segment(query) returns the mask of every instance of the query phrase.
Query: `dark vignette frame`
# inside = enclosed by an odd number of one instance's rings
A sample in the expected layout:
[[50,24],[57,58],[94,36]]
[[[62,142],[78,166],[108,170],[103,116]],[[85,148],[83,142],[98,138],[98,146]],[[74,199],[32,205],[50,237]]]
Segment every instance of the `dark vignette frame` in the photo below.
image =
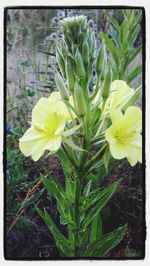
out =
[[[145,257],[145,252],[146,230],[146,207],[145,209],[146,202],[146,198],[145,173],[146,165],[145,154],[145,129],[146,107],[146,88],[145,90],[146,84],[145,80],[146,62],[146,25],[145,12],[145,8],[141,6],[128,6],[122,5],[118,6],[84,6],[79,6],[10,6],[4,8],[4,37],[3,35],[4,41],[4,74],[3,72],[4,78],[4,104],[3,108],[4,114],[4,131],[3,135],[4,139],[3,146],[3,166],[4,180],[3,184],[4,192],[4,208],[3,214],[4,218],[3,220],[4,224],[3,229],[3,244],[4,256],[5,260],[18,261],[34,261],[63,260],[121,260],[143,260]],[[7,16],[7,10],[10,9],[69,9],[67,8],[76,9],[134,9],[140,9],[142,12],[142,85],[143,89],[142,94],[142,130],[143,134],[142,141],[142,187],[143,192],[142,195],[143,199],[142,200],[142,237],[143,247],[141,256],[133,257],[124,257],[120,258],[116,257],[108,258],[110,257],[81,257],[83,258],[77,257],[72,257],[60,258],[56,257],[50,258],[42,258],[30,257],[26,258],[14,257],[8,257],[6,254],[7,230],[6,232],[6,173],[7,165],[6,142],[6,97],[7,93],[6,92],[7,67],[7,57],[6,44]]]

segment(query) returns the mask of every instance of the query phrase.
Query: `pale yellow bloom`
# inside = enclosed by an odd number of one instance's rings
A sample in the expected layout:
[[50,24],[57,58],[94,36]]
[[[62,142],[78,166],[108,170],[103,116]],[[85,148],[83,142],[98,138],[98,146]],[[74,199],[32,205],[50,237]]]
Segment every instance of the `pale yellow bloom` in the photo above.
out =
[[66,121],[65,117],[64,117],[63,113],[56,112],[56,104],[49,99],[47,98],[41,98],[37,103],[33,109],[32,112],[32,116],[31,127],[30,127],[19,141],[19,145],[20,149],[25,156],[30,156],[30,154],[34,161],[37,161],[43,154],[45,150],[48,150],[52,152],[56,152],[60,147],[61,143],[61,137],[65,127]]
[[124,115],[123,114],[119,109],[115,109],[111,110],[110,114],[112,122],[112,126],[110,127],[106,130],[105,137],[109,144],[111,155],[116,159],[120,159],[127,158],[132,167],[133,166],[138,162],[142,162],[142,137],[140,133],[142,128],[142,113],[140,109],[140,108],[133,106],[127,108]]
[[125,81],[121,80],[116,80],[111,83],[110,94],[109,98],[107,99],[106,108],[108,108],[110,110],[114,108],[118,108],[121,109],[127,102],[132,95],[133,95],[134,91],[133,89],[129,87]]
[[[130,88],[125,81],[121,80],[116,80],[111,83],[111,84],[109,97],[107,98],[103,112],[103,114],[109,115],[110,111],[114,108],[118,108],[121,110],[122,108],[128,101],[134,93],[134,89]],[[98,93],[93,103],[95,104],[98,100],[99,96]],[[99,107],[102,108],[103,104],[102,102],[101,102]]]
[[[68,110],[67,106],[66,105],[61,99],[61,97],[60,92],[52,92],[49,97],[49,100],[53,103],[55,103],[55,112],[59,114],[63,114],[66,119],[67,122],[71,122],[72,120],[70,113]],[[72,96],[69,96],[69,103],[74,107],[73,103],[73,99]],[[75,117],[75,115],[72,111],[72,116]]]

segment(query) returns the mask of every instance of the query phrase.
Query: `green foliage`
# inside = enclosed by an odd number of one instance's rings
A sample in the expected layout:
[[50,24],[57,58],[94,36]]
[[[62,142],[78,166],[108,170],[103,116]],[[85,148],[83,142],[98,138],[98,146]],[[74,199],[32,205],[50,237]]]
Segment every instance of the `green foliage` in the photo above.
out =
[[[80,228],[79,233],[79,239],[78,248],[80,249],[80,253],[78,250],[78,256],[90,256],[93,254],[97,256],[104,256],[108,251],[119,243],[123,237],[126,230],[126,226],[121,228],[116,229],[113,233],[103,235],[102,230],[102,225],[100,217],[100,212],[105,206],[115,192],[118,187],[119,182],[113,184],[103,189],[99,189],[91,190],[91,180],[85,187],[85,188],[79,202],[81,210],[81,218],[79,221]],[[54,178],[50,177],[47,178],[43,177],[42,178],[43,183],[47,190],[49,194],[57,199],[57,205],[60,216],[60,221],[62,224],[66,224],[71,232],[76,231],[78,227],[78,224],[74,222],[74,216],[73,207],[75,203],[74,198],[76,194],[77,181],[69,179],[68,171],[66,173],[66,192]],[[57,247],[60,251],[63,256],[74,256],[74,239],[72,234],[70,240],[64,237],[60,232],[49,215],[45,210],[43,214],[37,207],[38,212],[43,219],[47,225],[56,242]],[[69,161],[67,164],[67,158],[62,159],[63,165],[69,166]],[[99,246],[102,248],[100,254],[98,255],[97,250]],[[93,247],[93,243],[99,244],[97,248],[97,244],[91,252],[91,247]],[[68,251],[65,247],[69,244],[70,248]],[[68,167],[67,169],[70,173],[70,171]],[[70,233],[68,230],[68,237]],[[69,243],[66,241],[72,241]],[[87,243],[90,241],[90,244]]]
[[112,64],[113,76],[113,80],[118,79],[124,79],[130,84],[132,80],[133,80],[140,74],[142,70],[142,66],[138,66],[134,69],[132,73],[128,74],[128,68],[135,58],[141,51],[142,47],[140,46],[139,46],[135,48],[135,43],[137,39],[138,35],[140,31],[140,24],[142,17],[142,11],[140,10],[130,10],[125,9],[123,12],[123,20],[119,26],[119,24],[115,18],[107,12],[105,13],[109,20],[110,20],[111,26],[109,30],[109,33],[110,37],[108,37],[108,34],[103,33],[105,32],[100,32],[100,37],[105,44],[114,61]]
[[58,228],[57,228],[55,224],[48,213],[47,212],[45,209],[43,214],[39,208],[36,208],[37,211],[42,218],[48,226],[48,227],[52,234],[55,240],[57,247],[60,251],[63,256],[72,256],[73,252],[70,245],[71,244],[66,238],[64,235],[62,235]]
[[113,232],[105,234],[103,236],[89,244],[86,249],[84,255],[84,256],[103,257],[113,248],[121,241],[124,236],[125,233],[127,229],[127,224],[125,224],[125,225],[114,230]]

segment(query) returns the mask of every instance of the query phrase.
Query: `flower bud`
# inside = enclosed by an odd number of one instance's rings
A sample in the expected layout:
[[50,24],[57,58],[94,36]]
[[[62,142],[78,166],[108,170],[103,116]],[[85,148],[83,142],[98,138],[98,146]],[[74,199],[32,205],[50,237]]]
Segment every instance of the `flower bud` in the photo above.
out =
[[78,73],[79,78],[85,78],[86,76],[85,70],[82,57],[81,54],[77,48],[75,56],[75,60],[77,71],[77,75]]
[[66,78],[65,67],[65,63],[63,59],[63,58],[57,48],[56,55],[57,63],[58,63],[61,73],[64,78]]
[[75,75],[70,61],[68,57],[65,64],[66,75],[68,83],[68,86],[71,92],[75,91],[74,90],[75,82]]
[[95,57],[95,53],[96,45],[95,36],[93,32],[92,33],[92,53],[90,54],[94,54],[94,55],[93,59]]
[[79,117],[83,117],[86,113],[86,103],[84,97],[83,91],[79,84],[76,81],[75,86],[74,92],[75,100],[75,105],[77,113]]
[[69,94],[68,90],[65,85],[63,80],[60,74],[57,72],[55,75],[55,79],[56,85],[60,92],[62,99],[67,100],[69,100]]
[[125,111],[128,107],[132,105],[137,101],[141,94],[141,87],[137,88],[133,94],[128,100],[126,104],[122,107],[122,111],[125,112]]
[[88,41],[89,47],[90,52],[89,50],[91,56],[91,54],[92,54],[95,47],[95,42],[94,44],[95,40],[93,37],[93,35],[91,31],[90,30],[88,31],[89,35]]
[[87,41],[84,41],[83,44],[83,59],[84,65],[88,65],[89,63],[89,47]]
[[104,45],[101,45],[101,46],[98,53],[96,65],[96,71],[99,76],[102,72],[103,70],[103,69],[106,59],[106,57],[105,59],[106,55]]
[[106,78],[105,78],[102,90],[102,98],[107,99],[109,95],[111,82],[112,80],[112,72],[110,66],[108,66],[107,71]]

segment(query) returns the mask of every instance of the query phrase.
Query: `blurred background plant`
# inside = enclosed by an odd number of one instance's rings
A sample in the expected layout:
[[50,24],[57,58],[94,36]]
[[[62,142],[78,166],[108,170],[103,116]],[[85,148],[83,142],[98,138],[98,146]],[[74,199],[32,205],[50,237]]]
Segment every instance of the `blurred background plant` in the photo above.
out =
[[[55,200],[49,196],[39,181],[40,174],[46,175],[49,171],[53,173],[58,177],[60,182],[64,185],[64,176],[58,160],[55,156],[48,158],[43,158],[37,163],[34,162],[27,158],[23,157],[19,150],[18,144],[18,140],[29,126],[31,111],[34,105],[41,96],[46,97],[56,88],[54,80],[54,71],[57,66],[55,56],[55,50],[57,37],[61,37],[60,32],[61,20],[65,17],[83,14],[87,16],[89,26],[95,33],[97,44],[97,49],[100,47],[101,43],[105,43],[110,59],[113,75],[113,79],[122,79],[128,82],[130,86],[137,88],[141,83],[142,59],[141,55],[142,47],[142,32],[141,28],[142,10],[126,10],[78,9],[7,9],[5,12],[6,33],[7,65],[6,91],[7,95],[6,108],[6,123],[5,127],[6,137],[6,155],[7,159],[6,168],[6,178],[5,182],[6,192],[6,247],[5,254],[7,258],[16,257],[28,257],[32,258],[45,257],[55,257],[60,255],[47,228],[37,214],[33,205],[38,202],[38,206],[49,210],[55,220],[62,231],[65,232],[65,227],[59,224],[59,217],[57,212]],[[142,176],[141,167],[138,165],[132,169],[123,160],[122,163],[111,160],[109,164],[110,175],[108,176],[105,168],[101,170],[97,168],[94,175],[89,177],[97,184],[109,183],[123,175],[126,177],[121,190],[118,194],[104,211],[105,226],[104,231],[114,225],[111,219],[111,225],[109,219],[113,212],[113,207],[117,205],[117,211],[114,215],[114,220],[118,219],[120,223],[128,222],[129,228],[125,240],[113,251],[108,256],[120,257],[124,256],[129,257],[133,256],[137,257],[142,254],[143,237],[142,226]],[[92,79],[88,89],[92,90],[92,82],[95,78],[95,66],[94,66]],[[141,99],[138,104],[141,105]]]

